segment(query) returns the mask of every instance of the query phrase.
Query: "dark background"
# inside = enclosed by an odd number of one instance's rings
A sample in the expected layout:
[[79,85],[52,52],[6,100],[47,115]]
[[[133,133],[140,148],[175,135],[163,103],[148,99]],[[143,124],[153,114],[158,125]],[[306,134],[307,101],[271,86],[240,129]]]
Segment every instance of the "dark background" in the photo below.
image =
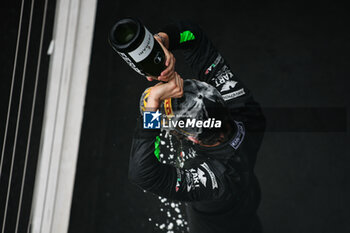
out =
[[[346,23],[348,13],[344,5],[325,3],[308,4],[304,2],[229,1],[124,1],[102,0],[98,5],[87,95],[71,217],[70,233],[87,232],[154,232],[154,224],[148,221],[149,217],[159,215],[159,201],[151,194],[146,194],[127,180],[129,152],[133,129],[138,111],[138,100],[143,90],[151,84],[129,68],[107,43],[107,34],[114,22],[121,16],[138,16],[153,33],[172,19],[189,19],[200,24],[230,64],[233,70],[246,84],[263,107],[306,108],[338,107],[347,110],[349,106],[349,27]],[[349,168],[349,133],[344,128],[343,132],[320,131],[296,132],[267,132],[259,154],[256,169],[262,188],[262,201],[259,212],[266,232],[305,233],[349,232],[350,207]],[[193,78],[192,74],[181,58],[177,56],[177,69],[184,78]]]
[[[274,129],[267,132],[259,154],[256,169],[262,187],[263,197],[259,212],[266,232],[337,233],[350,231],[350,213],[348,209],[350,202],[349,174],[346,170],[349,166],[349,134],[345,128],[334,128],[335,119],[346,117],[342,112],[349,112],[349,37],[348,12],[345,6],[329,2],[308,3],[295,1],[272,2],[234,1],[134,1],[100,0],[98,5],[88,87],[69,233],[116,232],[160,232],[148,218],[165,223],[158,198],[137,188],[127,180],[129,149],[136,116],[138,112],[138,100],[142,91],[151,84],[131,70],[107,44],[107,34],[114,22],[121,16],[138,16],[153,33],[172,19],[189,19],[200,24],[224,57],[229,61],[233,70],[252,91],[265,110],[276,109],[280,110],[287,109],[303,124],[290,127],[278,123],[284,120],[271,113],[268,118],[269,127]],[[24,62],[31,1],[25,1],[13,96],[6,142],[2,175],[0,179],[0,226],[3,222],[7,190],[11,186],[5,232],[14,232],[17,215],[20,209],[19,232],[26,232],[28,225],[45,98],[47,74],[49,58],[46,54],[52,35],[55,1],[49,0],[31,140],[28,141],[30,119],[38,60],[44,1],[35,1],[31,38],[29,45],[27,67],[24,71]],[[19,20],[21,0],[3,2],[0,6],[0,44],[1,48],[0,59],[0,141],[3,146]],[[21,88],[25,71],[20,121],[11,184],[9,182]],[[304,122],[317,122],[319,115],[312,119],[313,114],[303,115],[311,109],[326,111],[323,121],[329,121],[327,125],[307,127]],[[18,206],[26,151],[29,142],[29,155],[22,206]],[[176,53],[178,71],[185,79],[194,77],[180,55]],[[337,113],[329,112],[333,108],[337,108]]]
[[[39,150],[46,91],[47,78],[50,56],[46,55],[52,36],[53,24],[55,12],[55,0],[48,0],[45,16],[45,1],[24,0],[21,28],[19,25],[22,0],[13,0],[0,3],[0,103],[0,155],[4,150],[2,172],[0,178],[0,226],[5,225],[4,232],[15,232],[17,219],[18,216],[18,232],[27,232],[29,224],[37,161]],[[18,29],[20,30],[17,59],[15,59]],[[30,27],[30,14],[32,1],[34,3],[33,7],[32,22]],[[42,41],[42,51],[40,47],[42,26],[44,26]],[[10,108],[9,108],[12,81],[13,89]],[[6,132],[7,115],[9,111],[8,127]],[[22,185],[23,185],[22,202],[20,202]],[[30,125],[32,116],[32,127]],[[45,24],[43,18],[46,18]],[[34,91],[37,84],[36,92]],[[7,199],[8,204],[6,209]]]
[[[130,183],[127,178],[129,152],[132,134],[138,110],[138,100],[141,93],[150,83],[132,71],[108,45],[107,34],[114,22],[121,16],[138,16],[153,33],[161,26],[173,19],[189,19],[200,24],[225,58],[229,61],[233,70],[246,84],[263,107],[308,108],[339,107],[347,110],[349,106],[349,35],[348,14],[345,5],[322,2],[311,4],[295,1],[272,2],[234,1],[130,1],[100,0],[98,6],[85,110],[70,225],[70,233],[115,232],[154,232],[154,223],[148,221],[148,217],[157,218],[159,214],[159,200],[154,196],[144,192]],[[256,171],[261,183],[263,196],[259,212],[266,232],[305,233],[349,232],[350,204],[349,173],[345,170],[349,167],[348,131],[339,132],[325,131],[321,129],[312,132],[274,131],[267,132],[258,157]],[[2,6],[2,17],[8,20],[2,23],[1,35],[2,47],[2,77],[10,77],[14,51],[20,1],[14,1],[8,6]],[[1,138],[3,133],[8,97],[10,78],[1,84]],[[177,54],[177,69],[184,78],[193,78],[192,73]],[[45,91],[45,79],[41,85],[41,107]],[[40,112],[35,134],[40,136]],[[6,186],[6,179],[2,179],[1,200]],[[20,86],[20,78],[16,83],[16,91]],[[23,68],[23,53],[19,71]],[[35,159],[30,166],[34,171]],[[11,123],[12,136],[15,126]],[[16,172],[17,176],[21,179],[21,172]],[[30,94],[24,98],[31,101]],[[19,168],[24,164],[20,159]],[[30,109],[30,101],[25,106]],[[14,115],[19,109],[13,109]],[[23,130],[24,139],[27,131]],[[5,169],[9,169],[8,161]],[[36,66],[30,65],[29,70]],[[9,142],[10,151],[12,138]]]

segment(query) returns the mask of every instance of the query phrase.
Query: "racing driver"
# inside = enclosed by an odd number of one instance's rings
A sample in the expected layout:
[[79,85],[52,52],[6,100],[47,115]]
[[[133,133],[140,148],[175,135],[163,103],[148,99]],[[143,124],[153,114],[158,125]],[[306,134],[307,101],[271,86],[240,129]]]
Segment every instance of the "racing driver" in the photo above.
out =
[[[190,133],[178,129],[177,134],[183,133],[183,137],[193,142],[191,147],[198,153],[196,157],[185,161],[184,166],[178,166],[160,163],[154,154],[156,137],[160,134],[160,129],[144,129],[142,115],[138,120],[132,144],[129,168],[129,179],[143,189],[160,196],[185,202],[190,233],[252,233],[262,232],[262,228],[256,212],[260,202],[260,189],[254,170],[258,151],[262,140],[265,127],[265,120],[258,103],[253,98],[252,94],[237,76],[233,74],[230,67],[198,25],[184,20],[164,26],[155,37],[165,52],[167,59],[166,63],[167,67],[157,79],[164,82],[151,87],[147,93],[147,110],[155,111],[160,110],[165,100],[177,101],[177,108],[172,110],[175,115],[180,109],[183,113],[190,109],[189,104],[194,99],[203,99],[201,111],[205,108],[206,116],[224,120],[220,130],[196,130]],[[182,50],[186,61],[195,73],[197,81],[184,80],[174,70],[175,59],[170,51]],[[193,91],[195,95],[197,91],[200,95],[193,97]],[[215,106],[220,109],[225,111],[216,111]],[[151,81],[155,77],[146,77]],[[185,88],[191,85],[191,89]],[[206,92],[200,92],[204,88]],[[214,107],[214,111],[208,111]],[[191,95],[186,94],[191,91]]]

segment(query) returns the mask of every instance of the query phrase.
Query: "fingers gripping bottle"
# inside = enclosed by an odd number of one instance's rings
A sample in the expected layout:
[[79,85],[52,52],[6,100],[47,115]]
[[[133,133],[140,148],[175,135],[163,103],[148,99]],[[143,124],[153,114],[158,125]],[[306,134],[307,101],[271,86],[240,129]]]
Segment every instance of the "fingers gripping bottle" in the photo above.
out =
[[129,18],[124,18],[116,22],[112,28],[109,35],[109,40],[110,44],[115,51],[121,56],[128,65],[141,75],[146,76],[159,76],[162,71],[166,68],[165,63],[165,55],[159,43],[155,40],[153,36],[141,22],[140,20],[133,18],[127,17]]

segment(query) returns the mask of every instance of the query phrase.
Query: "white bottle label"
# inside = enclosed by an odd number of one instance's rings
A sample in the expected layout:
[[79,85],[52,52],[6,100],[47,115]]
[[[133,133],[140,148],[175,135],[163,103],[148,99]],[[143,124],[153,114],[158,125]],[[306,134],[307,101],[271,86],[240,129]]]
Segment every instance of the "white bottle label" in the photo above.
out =
[[142,43],[141,42],[140,46],[131,52],[129,52],[129,55],[136,61],[134,62],[139,62],[145,59],[151,52],[153,48],[154,44],[154,39],[152,34],[145,28],[145,36]]

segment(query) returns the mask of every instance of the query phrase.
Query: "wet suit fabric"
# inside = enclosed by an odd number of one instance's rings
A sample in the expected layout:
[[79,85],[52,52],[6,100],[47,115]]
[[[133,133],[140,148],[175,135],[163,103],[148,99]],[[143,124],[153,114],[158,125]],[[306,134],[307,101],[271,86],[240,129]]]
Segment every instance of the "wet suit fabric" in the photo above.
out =
[[257,155],[262,139],[265,126],[265,121],[259,105],[253,98],[250,91],[246,88],[239,78],[234,75],[226,61],[215,48],[200,28],[196,24],[181,21],[164,27],[161,31],[167,33],[169,37],[169,50],[182,50],[187,63],[191,66],[199,80],[208,83],[217,88],[223,97],[232,117],[234,131],[230,140],[215,147],[204,147],[197,145],[192,146],[198,155],[194,158],[186,161],[182,168],[160,163],[154,154],[156,137],[160,134],[160,130],[143,129],[142,118],[138,120],[132,144],[129,166],[129,179],[143,189],[166,198],[186,202],[189,227],[191,233],[229,233],[261,232],[261,227],[256,213],[260,200],[260,188],[254,170]]

